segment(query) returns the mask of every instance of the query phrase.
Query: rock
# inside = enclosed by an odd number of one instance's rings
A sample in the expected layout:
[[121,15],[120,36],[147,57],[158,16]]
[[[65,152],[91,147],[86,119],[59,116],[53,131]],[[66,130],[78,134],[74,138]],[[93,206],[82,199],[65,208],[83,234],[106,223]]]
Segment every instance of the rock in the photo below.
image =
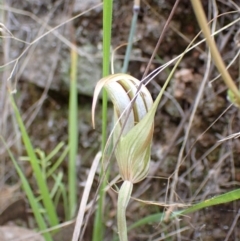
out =
[[[96,83],[102,76],[102,46],[98,44],[102,38],[101,23],[102,19],[100,11],[101,6],[85,15],[79,17],[74,21],[79,21],[77,25],[72,21],[75,28],[73,33],[70,32],[69,24],[60,27],[30,45],[13,39],[11,41],[10,59],[15,59],[21,55],[26,49],[26,53],[20,59],[13,77],[11,81],[15,82],[15,78],[33,83],[43,88],[47,86],[51,89],[64,92],[69,90],[71,61],[70,57],[71,33],[76,35],[78,57],[78,73],[77,77],[79,93],[90,96],[92,95]],[[49,8],[49,3],[39,6],[37,15],[39,19],[36,21],[27,16],[15,14],[16,22],[21,23],[20,28],[12,24],[8,28],[13,34],[17,38],[31,43],[48,31],[47,27],[43,29],[43,21],[53,28],[61,24],[70,18],[65,10],[63,10],[58,6],[55,11],[45,10]],[[100,0],[92,0],[84,1],[77,0],[75,4],[73,16],[82,12],[98,4]],[[26,6],[28,11],[33,11],[35,5],[30,5]],[[16,5],[21,9],[18,3],[14,3]],[[52,2],[52,9],[54,6]],[[115,63],[113,65],[119,65]]]

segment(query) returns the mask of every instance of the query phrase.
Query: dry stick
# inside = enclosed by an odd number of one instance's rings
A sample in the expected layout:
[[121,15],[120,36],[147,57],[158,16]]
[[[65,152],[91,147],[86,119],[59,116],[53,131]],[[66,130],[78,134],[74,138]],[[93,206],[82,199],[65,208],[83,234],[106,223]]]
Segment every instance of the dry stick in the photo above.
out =
[[145,78],[148,73],[150,66],[157,52],[157,50],[158,50],[163,38],[167,28],[175,12],[177,6],[180,0],[176,0],[176,1],[167,20],[165,24],[162,32],[159,38],[156,46],[150,59],[143,75],[142,79]]
[[236,98],[236,102],[240,104],[240,94],[228,71],[227,70],[225,65],[219,52],[217,48],[214,40],[211,36],[206,17],[200,0],[191,0],[192,5],[197,19],[200,26],[204,35],[206,38],[207,43],[210,49],[211,54],[215,64],[218,70],[222,75],[224,81],[228,88],[232,91]]
[[[78,212],[75,226],[72,239],[73,241],[77,241],[81,233],[81,229],[84,217],[85,210],[91,189],[95,174],[99,163],[100,159],[102,156],[101,152],[99,152],[95,157],[88,176],[84,190]],[[82,238],[79,240],[83,240]]]

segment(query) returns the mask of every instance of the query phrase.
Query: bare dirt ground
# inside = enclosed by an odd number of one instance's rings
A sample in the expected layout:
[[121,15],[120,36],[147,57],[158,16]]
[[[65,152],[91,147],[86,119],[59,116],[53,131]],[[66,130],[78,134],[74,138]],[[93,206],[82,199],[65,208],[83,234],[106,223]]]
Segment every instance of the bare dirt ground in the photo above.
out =
[[[186,55],[176,71],[156,114],[150,173],[148,178],[134,187],[133,197],[167,204],[172,203],[193,204],[222,193],[238,188],[240,180],[240,139],[230,139],[223,142],[217,142],[234,133],[240,132],[239,109],[227,100],[227,89],[212,62],[208,63],[209,54],[203,42]],[[16,99],[35,147],[48,153],[61,141],[67,142],[68,84],[70,64],[69,45],[74,35],[79,51],[79,158],[78,163],[79,199],[83,190],[83,184],[94,156],[100,147],[100,111],[96,130],[92,130],[90,113],[94,84],[101,78],[102,24],[102,7],[95,9],[56,30],[57,35],[50,33],[31,46],[21,58],[11,80],[13,88],[16,83],[17,90]],[[240,240],[239,201],[224,205],[220,205],[199,211],[172,221],[168,221],[145,225],[131,231],[129,235],[129,241],[148,240]],[[53,27],[99,3],[99,1],[50,1],[19,1],[11,0],[4,3],[0,9],[4,14],[2,21],[15,37],[30,43],[48,31],[44,23]],[[140,80],[175,1],[164,1],[144,0],[141,4],[141,11],[138,21],[138,26],[128,72]],[[18,177],[5,150],[1,147],[0,176],[0,225],[19,225],[34,229],[35,225],[25,197],[20,188]],[[179,5],[165,35],[156,57],[151,66],[151,71],[182,53],[189,43],[200,30],[189,1],[182,0]],[[20,157],[25,155],[25,150],[13,129],[15,124],[10,121],[12,113],[6,99],[6,79],[10,76],[13,65],[1,71],[2,80],[0,97],[2,118],[1,123],[1,133],[20,162]],[[226,65],[231,64],[229,71],[234,81],[239,82],[239,56],[234,60],[239,50],[238,34],[239,22],[218,33],[215,38]],[[113,16],[112,45],[113,49],[127,42],[132,15],[132,2],[123,0],[114,2]],[[227,13],[216,19],[216,31],[239,17],[239,13],[233,12],[240,3],[229,1],[202,1],[210,20],[220,13]],[[161,206],[146,205],[132,200],[127,210],[129,225],[150,214],[171,210]],[[18,57],[29,44],[8,38],[1,41],[0,65]],[[106,200],[108,208],[103,220],[106,226],[106,240],[113,240],[113,233],[116,233],[116,193],[109,191]],[[157,95],[173,66],[168,66],[148,86],[154,99]],[[125,46],[117,51],[114,64],[116,72],[120,70],[125,51]],[[55,237],[55,241],[66,241],[71,239],[71,231],[63,229],[61,233]],[[32,171],[26,163],[21,163],[24,171],[34,186]],[[85,240],[91,240],[93,220],[91,218],[85,236]],[[117,175],[117,167],[113,165],[110,179]],[[59,206],[59,215],[64,222],[63,208]],[[180,164],[177,177],[173,175],[178,162]],[[192,117],[198,95],[200,99],[196,111]],[[61,167],[67,174],[67,159]],[[98,177],[95,178],[94,189],[98,183]],[[63,39],[58,35],[64,36],[68,43]],[[185,147],[181,149],[186,137]],[[110,107],[109,120],[112,114]]]

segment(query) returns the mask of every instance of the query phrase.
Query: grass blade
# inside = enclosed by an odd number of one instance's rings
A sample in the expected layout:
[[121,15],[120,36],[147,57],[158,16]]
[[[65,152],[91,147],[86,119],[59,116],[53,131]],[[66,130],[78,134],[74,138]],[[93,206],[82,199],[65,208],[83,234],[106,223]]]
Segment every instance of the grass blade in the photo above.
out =
[[[111,39],[112,17],[112,0],[104,0],[103,3],[103,76],[105,76],[109,75],[110,57]],[[96,213],[94,222],[93,239],[91,240],[95,241],[104,240],[104,227],[102,217],[104,216],[103,213],[103,207],[105,196],[104,188],[106,185],[106,181],[103,181],[100,188],[100,197],[98,201]],[[107,93],[104,89],[103,91],[102,100],[102,138],[101,143],[102,141],[102,153],[105,148],[105,146],[107,138],[107,102],[108,100]],[[103,175],[103,169],[102,167],[101,175]],[[106,180],[107,178],[103,179]]]
[[210,199],[205,200],[190,207],[184,210],[179,212],[179,214],[177,212],[177,215],[185,214],[191,213],[198,210],[208,207],[220,204],[222,204],[234,201],[240,199],[240,189],[239,189],[225,193],[221,195],[216,196]]
[[[177,217],[181,215],[185,215],[202,209],[216,205],[222,204],[234,201],[240,199],[240,189],[236,189],[238,190],[231,191],[200,202],[186,209],[179,211],[175,212],[174,211],[170,218],[174,218]],[[129,227],[128,231],[135,228],[151,223],[158,222],[162,222],[160,221],[164,219],[164,213],[160,213],[156,214],[150,215],[136,222]]]
[[69,111],[69,122],[68,126],[69,138],[69,156],[68,175],[68,179],[69,201],[69,215],[68,219],[72,218],[75,214],[75,213],[77,206],[77,188],[76,159],[77,154],[78,132],[78,126],[77,122],[78,108],[78,101],[77,97],[78,93],[77,88],[77,68],[78,56],[77,52],[73,49],[71,51],[71,63],[70,84],[70,88]]
[[[29,202],[33,212],[35,218],[37,223],[40,230],[43,231],[47,229],[44,219],[42,216],[40,211],[39,210],[39,206],[37,201],[29,184],[21,169],[17,163],[11,151],[10,151],[2,137],[0,136],[1,139],[6,147],[7,150],[9,155],[20,178],[22,183],[22,187],[27,196]],[[43,235],[46,241],[52,241],[52,238],[50,234],[48,233],[44,233]]]
[[38,186],[40,193],[42,197],[43,203],[47,213],[47,217],[49,218],[50,225],[53,226],[58,225],[59,223],[55,207],[51,198],[46,181],[43,177],[39,163],[35,153],[31,142],[23,122],[19,111],[12,95],[10,95],[11,104],[12,104],[16,117],[22,136],[23,141],[33,170]]
[[132,48],[133,43],[133,39],[134,37],[137,24],[138,15],[139,9],[135,9],[133,15],[132,21],[131,23],[131,27],[129,35],[127,48],[126,53],[124,58],[124,62],[122,70],[123,73],[126,73],[128,68],[130,56]]
[[64,150],[60,156],[52,166],[52,167],[49,168],[46,175],[47,178],[52,175],[61,164],[67,155],[69,151],[69,146],[67,146]]
[[[89,174],[87,178],[84,190],[82,197],[80,206],[79,208],[77,217],[76,222],[75,229],[74,229],[72,241],[78,241],[80,235],[80,240],[83,240],[83,236],[82,238],[84,232],[81,233],[82,223],[83,225],[83,220],[87,204],[93,181],[95,175],[102,155],[100,151],[95,157],[92,164]],[[103,240],[101,239],[100,239],[98,240]]]

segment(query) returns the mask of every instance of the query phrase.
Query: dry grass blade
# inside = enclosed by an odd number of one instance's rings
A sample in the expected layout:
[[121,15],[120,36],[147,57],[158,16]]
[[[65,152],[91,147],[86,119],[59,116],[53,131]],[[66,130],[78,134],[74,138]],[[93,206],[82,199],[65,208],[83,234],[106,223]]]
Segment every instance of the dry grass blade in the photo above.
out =
[[101,152],[99,152],[93,161],[86,183],[82,198],[76,221],[76,223],[73,235],[72,241],[78,241],[79,237],[81,233],[81,227],[82,227],[85,210],[92,185],[95,174],[100,161],[102,155]]

